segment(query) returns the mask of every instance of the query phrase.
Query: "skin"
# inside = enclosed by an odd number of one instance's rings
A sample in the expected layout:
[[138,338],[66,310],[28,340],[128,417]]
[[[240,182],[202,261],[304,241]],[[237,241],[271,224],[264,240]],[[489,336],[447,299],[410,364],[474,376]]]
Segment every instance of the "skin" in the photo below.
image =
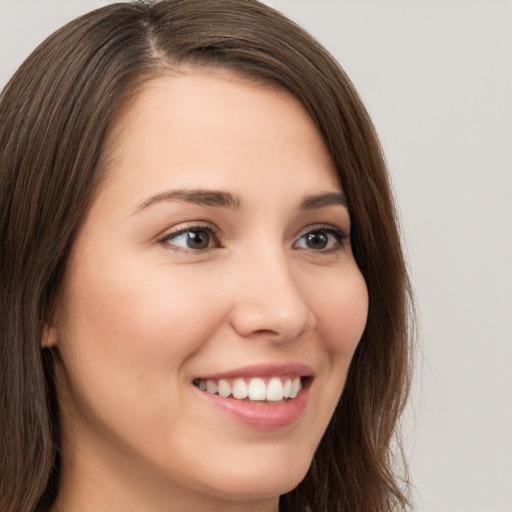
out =
[[[347,207],[339,203],[299,211],[305,196],[342,191],[331,158],[317,129],[299,102],[286,92],[256,86],[232,75],[197,72],[158,78],[149,83],[113,126],[107,143],[109,167],[105,179],[95,195],[71,253],[57,312],[47,336],[57,353],[55,367],[62,428],[62,479],[54,510],[146,512],[167,511],[277,511],[279,495],[292,489],[302,480],[339,399],[350,362],[365,326],[368,304],[366,284],[354,260],[348,239],[338,240],[329,229],[351,231]],[[309,365],[314,373],[305,413],[291,425],[269,431],[247,426],[210,405],[192,383],[193,378],[254,364],[282,364],[291,362]],[[199,204],[182,200],[150,200],[169,191],[207,189],[233,194],[240,203],[237,207]],[[186,235],[169,235],[197,226],[216,230],[204,250],[187,248]],[[327,243],[324,248],[306,242],[305,234],[313,232]]]

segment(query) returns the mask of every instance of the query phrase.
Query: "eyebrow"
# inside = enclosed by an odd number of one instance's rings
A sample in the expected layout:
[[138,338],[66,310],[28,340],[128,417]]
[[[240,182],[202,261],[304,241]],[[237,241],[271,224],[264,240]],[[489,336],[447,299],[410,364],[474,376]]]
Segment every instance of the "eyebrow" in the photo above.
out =
[[321,208],[334,205],[341,205],[348,208],[348,202],[346,197],[343,193],[339,192],[328,192],[323,194],[313,195],[307,196],[303,201],[300,206],[299,211],[307,211]]
[[[134,214],[153,205],[159,203],[176,201],[189,203],[204,206],[226,208],[238,210],[243,208],[243,203],[239,196],[227,192],[221,191],[202,189],[185,189],[168,191],[152,196],[145,200],[135,207]],[[299,211],[308,211],[334,205],[349,206],[346,197],[342,192],[328,192],[321,194],[306,196],[299,207]]]
[[177,190],[167,191],[150,197],[134,208],[134,214],[156,203],[176,201],[189,203],[202,206],[217,207],[235,209],[241,209],[243,206],[241,199],[237,196],[227,192],[202,189],[193,190],[187,189],[185,190]]

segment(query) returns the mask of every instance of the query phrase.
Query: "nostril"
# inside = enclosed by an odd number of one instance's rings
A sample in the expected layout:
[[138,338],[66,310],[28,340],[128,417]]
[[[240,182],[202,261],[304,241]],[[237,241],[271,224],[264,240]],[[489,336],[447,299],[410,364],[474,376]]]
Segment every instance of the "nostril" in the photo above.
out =
[[253,333],[254,335],[265,336],[269,336],[269,337],[278,335],[279,333],[276,331],[271,330],[267,329],[261,329],[254,332]]

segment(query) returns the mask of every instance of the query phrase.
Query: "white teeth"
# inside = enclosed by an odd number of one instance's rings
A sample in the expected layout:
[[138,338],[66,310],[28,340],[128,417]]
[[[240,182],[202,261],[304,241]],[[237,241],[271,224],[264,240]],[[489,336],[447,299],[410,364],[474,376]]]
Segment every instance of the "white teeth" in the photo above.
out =
[[291,398],[295,398],[300,390],[302,386],[301,387],[301,382],[299,377],[296,377],[293,381],[291,386],[290,397]]
[[279,378],[275,377],[271,379],[267,385],[266,390],[266,400],[271,401],[279,401],[283,399],[283,384]]
[[289,398],[290,396],[291,389],[292,383],[291,379],[287,379],[284,384],[283,387],[283,397],[285,398]]
[[218,393],[221,397],[225,397],[226,398],[230,396],[232,391],[231,385],[226,381],[222,379],[221,379],[218,384]]
[[218,389],[218,387],[217,382],[216,382],[212,380],[208,380],[207,382],[206,380],[206,391],[213,394],[217,393]]
[[255,401],[262,401],[277,402],[289,398],[293,399],[297,396],[302,387],[302,383],[300,377],[288,378],[284,381],[277,377],[272,377],[266,384],[263,378],[257,378],[247,380],[242,378],[238,378],[233,381],[229,381],[224,379],[217,380],[208,380],[200,379],[194,382],[201,390],[226,398],[231,396],[235,399],[242,400],[248,398]]
[[266,400],[266,386],[264,381],[260,378],[254,378],[250,380],[248,388],[248,396],[250,400]]
[[235,380],[232,389],[232,394],[234,398],[239,399],[244,399],[248,397],[248,386],[244,380],[239,378]]

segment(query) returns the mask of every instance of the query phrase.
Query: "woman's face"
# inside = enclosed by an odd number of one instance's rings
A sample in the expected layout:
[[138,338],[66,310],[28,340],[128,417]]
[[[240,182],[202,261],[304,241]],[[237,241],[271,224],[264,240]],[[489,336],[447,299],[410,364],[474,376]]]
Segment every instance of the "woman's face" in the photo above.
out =
[[299,102],[287,93],[251,85],[232,75],[198,73],[163,77],[150,82],[121,117],[109,135],[106,177],[95,195],[72,251],[50,340],[57,348],[56,375],[61,414],[63,452],[61,500],[80,496],[99,510],[152,510],[170,498],[176,510],[227,510],[227,504],[253,504],[255,510],[274,509],[277,496],[294,488],[304,477],[341,394],[351,359],[365,326],[368,303],[366,286],[349,244],[350,218],[332,160],[317,129]]

